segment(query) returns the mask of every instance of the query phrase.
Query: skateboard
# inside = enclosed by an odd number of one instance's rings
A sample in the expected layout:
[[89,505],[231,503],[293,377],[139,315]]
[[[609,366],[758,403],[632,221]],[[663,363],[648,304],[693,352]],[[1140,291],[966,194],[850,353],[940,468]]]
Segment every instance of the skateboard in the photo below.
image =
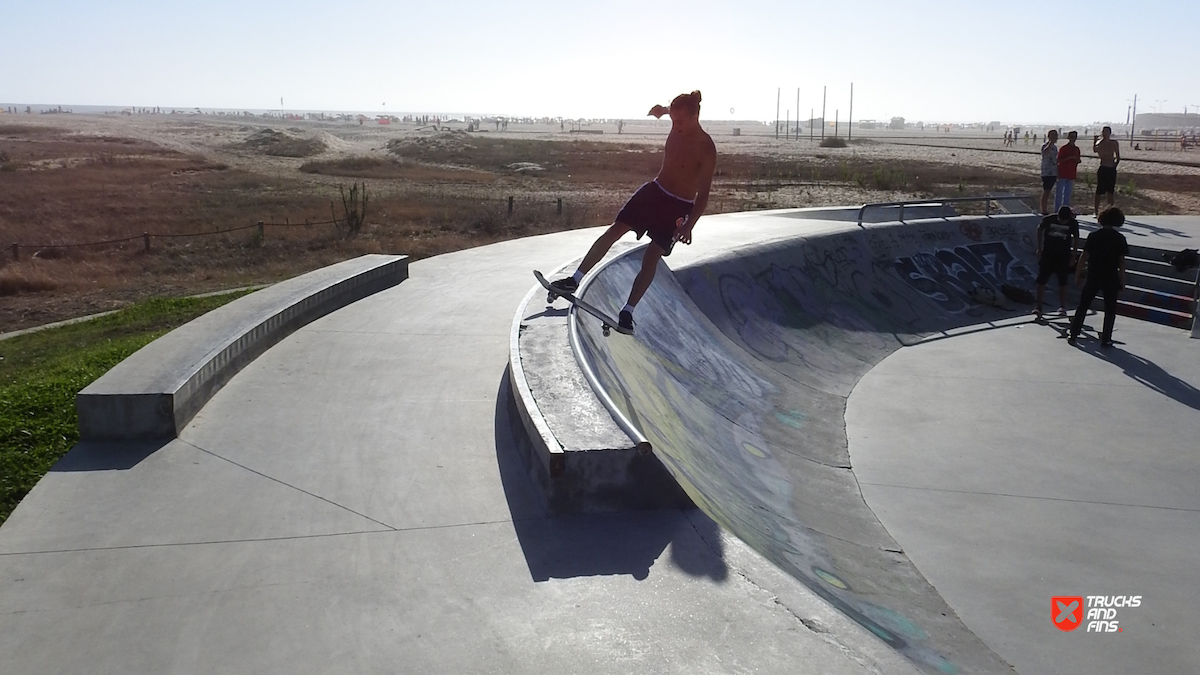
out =
[[618,320],[613,318],[606,313],[569,293],[564,293],[553,288],[539,270],[533,270],[534,276],[547,291],[547,303],[553,303],[559,296],[563,297],[573,304],[601,321],[601,329],[604,336],[609,337],[611,329],[627,335],[632,335],[633,331],[620,326]]

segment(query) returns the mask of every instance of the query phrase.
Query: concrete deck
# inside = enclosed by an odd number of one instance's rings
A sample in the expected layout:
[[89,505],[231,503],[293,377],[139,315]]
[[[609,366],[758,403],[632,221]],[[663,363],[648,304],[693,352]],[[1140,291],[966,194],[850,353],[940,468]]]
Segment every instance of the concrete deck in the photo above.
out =
[[[1200,595],[1195,572],[1200,560],[1200,453],[1195,452],[1200,426],[1200,342],[1176,329],[1119,317],[1114,335],[1122,344],[1104,351],[1091,339],[1072,349],[1060,336],[1064,326],[1018,324],[913,346],[892,354],[863,377],[851,395],[846,414],[850,454],[867,502],[920,570],[974,632],[1021,672],[1179,673],[1200,671],[1200,647],[1191,635]],[[1061,632],[1050,622],[1052,596],[1142,595],[1142,607],[1117,611],[1120,633]]]
[[[993,280],[1023,277],[1019,259],[1029,253],[1013,218],[980,223],[943,222],[907,232],[774,215],[741,214],[706,218],[696,245],[679,249],[639,310],[639,336],[588,337],[594,354],[609,352],[609,382],[624,381],[657,453],[716,522],[695,509],[552,518],[520,459],[526,443],[506,375],[513,312],[531,288],[530,268],[549,269],[587,248],[598,229],[502,243],[411,264],[409,281],[310,323],[242,370],[167,446],[81,444],[37,486],[0,531],[0,672],[755,672],[871,673],[960,672],[1038,672],[1070,661],[1105,636],[1060,633],[1050,624],[1048,595],[1141,594],[1152,631],[1119,635],[1151,672],[1191,672],[1200,660],[1178,611],[1192,596],[1152,602],[1183,584],[1198,558],[1187,517],[1196,507],[1180,489],[1200,476],[1177,440],[1194,437],[1195,341],[1177,329],[1146,327],[1165,347],[1121,362],[1122,406],[1076,406],[1054,415],[1050,404],[1113,381],[1113,363],[1061,345],[1042,327],[1026,326],[1017,309],[982,308],[940,293],[933,251],[1004,239],[1011,261],[996,247],[952,254],[992,265]],[[873,390],[870,376],[925,350],[957,348],[992,358],[978,337],[1041,331],[1043,346],[1022,345],[1036,368],[997,348],[996,368],[1025,368],[1007,379],[974,361],[935,356],[919,365],[977,387],[940,406],[959,415],[940,427],[970,432],[983,426],[954,406],[996,391],[1013,397],[994,405],[993,457],[959,459],[961,438],[923,428],[926,395],[900,370],[904,390],[861,408],[845,402]],[[1067,424],[1090,429],[1108,458],[1136,439],[1145,449],[1137,466],[1067,451],[1050,469],[1027,460],[1025,434],[1054,439]],[[1027,518],[991,514],[985,501],[1009,496],[1042,500],[1060,475],[1080,483],[1059,502],[1080,507],[1064,515],[1026,506]],[[1070,359],[1072,378],[1034,414],[1011,403],[1061,358]],[[860,442],[893,430],[915,437],[895,465],[873,464]],[[1158,545],[1149,591],[1122,585],[1150,545]],[[981,563],[946,553],[959,540],[975,555],[993,538],[1013,547]],[[1108,501],[1087,492],[1113,483],[1115,466],[1134,487]],[[963,482],[951,501],[923,479],[928,473]],[[1126,661],[1081,657],[1097,672],[1129,672]],[[1012,583],[1044,568],[1059,576],[1042,585]],[[1118,336],[1132,353],[1139,331],[1119,319]],[[608,295],[628,285],[626,266],[614,265]],[[969,482],[977,461],[998,485]],[[893,270],[906,259],[912,284],[899,285]],[[1127,396],[1130,379],[1157,397]],[[691,342],[661,342],[681,325]],[[1102,532],[1103,552],[1081,533]],[[1054,521],[1077,537],[1064,546]],[[1156,498],[1152,487],[1166,477],[1168,490]],[[1135,517],[1150,508],[1162,518]]]
[[250,364],[217,393],[175,440],[162,447],[80,445],[40,482],[0,530],[0,673],[366,673],[631,673],[780,672],[854,674],[915,672],[907,662],[697,511],[662,511],[551,518],[520,462],[516,416],[506,403],[509,335],[514,310],[530,288],[532,268],[549,269],[585,249],[600,231],[585,230],[500,244],[414,262],[408,280],[307,325]]

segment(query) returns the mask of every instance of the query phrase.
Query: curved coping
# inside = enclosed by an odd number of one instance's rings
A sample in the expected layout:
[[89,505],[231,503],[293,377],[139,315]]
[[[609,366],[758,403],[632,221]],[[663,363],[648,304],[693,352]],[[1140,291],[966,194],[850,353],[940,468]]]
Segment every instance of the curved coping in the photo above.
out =
[[[619,410],[597,377],[592,363],[587,351],[582,348],[578,325],[579,319],[577,307],[573,303],[569,311],[568,327],[570,344],[576,360],[589,384],[602,404],[607,409],[618,426],[635,444],[639,452],[646,453],[652,450],[651,444],[638,428]],[[585,277],[576,293],[578,297],[583,297],[588,287],[605,268],[626,257],[643,252],[648,243],[635,247],[599,264]],[[624,336],[631,340],[633,336]]]

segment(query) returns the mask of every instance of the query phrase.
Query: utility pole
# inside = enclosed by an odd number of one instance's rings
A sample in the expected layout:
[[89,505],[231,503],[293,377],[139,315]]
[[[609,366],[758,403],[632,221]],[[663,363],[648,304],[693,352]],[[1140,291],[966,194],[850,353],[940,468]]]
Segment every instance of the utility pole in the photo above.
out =
[[781,88],[777,88],[777,106],[775,120],[775,138],[778,139],[778,135],[779,127],[778,121],[780,106],[780,102]]
[[827,86],[823,86],[823,95],[822,118],[822,128],[821,139],[823,142],[825,135],[825,130],[826,122],[825,124],[826,108],[826,100]]
[[790,109],[785,112],[785,140],[790,138]]
[[1136,93],[1133,100],[1132,111],[1132,118],[1130,132],[1130,142],[1133,142],[1136,125],[1136,115],[1137,97]]
[[813,119],[814,121],[815,110],[812,108],[810,108],[810,118],[809,122],[810,130],[810,142],[814,141]]
[[[800,128],[799,130],[800,96],[800,90],[798,86],[797,91],[796,107],[797,111],[797,140],[799,140],[799,136]],[[1185,109],[1185,115],[1186,113],[1186,107]]]
[[853,116],[853,95],[854,90],[853,85],[851,81],[850,86],[850,106],[848,116],[848,141],[852,138]]

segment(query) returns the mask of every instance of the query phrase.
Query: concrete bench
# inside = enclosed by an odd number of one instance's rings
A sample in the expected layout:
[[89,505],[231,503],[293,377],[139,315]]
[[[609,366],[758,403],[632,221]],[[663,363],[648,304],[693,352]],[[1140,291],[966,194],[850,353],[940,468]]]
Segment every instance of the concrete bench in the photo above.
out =
[[78,393],[76,400],[81,441],[100,441],[173,438],[223,385],[255,358],[299,328],[339,308],[397,284],[408,277],[408,256],[365,255],[270,286],[209,312],[147,345]]

